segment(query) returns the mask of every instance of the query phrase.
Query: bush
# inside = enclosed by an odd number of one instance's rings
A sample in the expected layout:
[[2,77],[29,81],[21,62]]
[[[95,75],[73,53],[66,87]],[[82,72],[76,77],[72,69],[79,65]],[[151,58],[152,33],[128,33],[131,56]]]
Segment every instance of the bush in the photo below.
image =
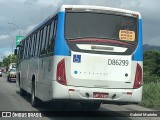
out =
[[141,103],[139,104],[144,106],[147,107],[156,108],[160,108],[160,51],[152,50],[153,51],[148,51],[144,53],[144,59],[143,66],[144,64],[143,71],[144,69],[143,76],[143,98]]
[[143,77],[143,82],[144,84],[153,83],[153,82],[156,83],[160,82],[160,77],[154,74],[149,73],[151,72],[145,71],[144,70]]
[[143,98],[141,103],[139,104],[141,105],[152,108],[160,108],[160,83],[149,82],[151,83],[144,84],[143,87]]

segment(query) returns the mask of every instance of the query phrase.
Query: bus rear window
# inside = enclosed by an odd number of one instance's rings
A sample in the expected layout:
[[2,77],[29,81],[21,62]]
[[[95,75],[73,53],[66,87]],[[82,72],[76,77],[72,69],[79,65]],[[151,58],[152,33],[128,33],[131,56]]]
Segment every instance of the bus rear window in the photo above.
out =
[[102,13],[84,12],[68,12],[66,13],[65,28],[65,39],[70,40],[84,38],[96,38],[105,39],[116,40],[129,43],[136,44],[137,42],[137,27],[138,25],[137,18],[132,17],[113,14]]

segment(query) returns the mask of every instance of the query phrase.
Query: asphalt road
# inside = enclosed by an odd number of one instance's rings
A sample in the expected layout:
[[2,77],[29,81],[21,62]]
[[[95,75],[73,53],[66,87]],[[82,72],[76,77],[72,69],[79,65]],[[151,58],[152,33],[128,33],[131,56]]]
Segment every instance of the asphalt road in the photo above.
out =
[[[20,96],[19,91],[19,87],[17,87],[15,82],[10,82],[12,83],[7,82],[7,77],[4,73],[2,77],[0,77],[0,111],[21,111],[19,112],[26,111],[49,111],[53,114],[57,114],[57,110],[58,111],[58,115],[54,117],[50,117],[45,114],[46,113],[42,114],[46,117],[38,118],[0,118],[0,120],[3,119],[16,119],[14,120],[21,119],[31,119],[36,120],[34,119],[41,120],[52,120],[50,119],[59,120],[75,120],[75,119],[79,120],[83,119],[88,120],[107,120],[105,119],[114,120],[153,120],[160,119],[157,117],[130,117],[132,116],[122,117],[121,115],[123,112],[121,111],[130,111],[131,114],[135,112],[136,111],[141,113],[143,111],[154,111],[154,110],[146,108],[136,105],[120,105],[122,106],[107,104],[102,104],[100,109],[99,110],[94,112],[90,112],[82,110],[81,109],[80,105],[76,103],[68,103],[65,105],[58,105],[57,107],[57,104],[47,103],[40,102],[40,107],[36,108],[33,108],[30,103],[30,95],[24,96]],[[61,114],[60,110],[66,111],[67,114],[69,114],[69,117],[65,117],[63,116],[64,112]],[[92,114],[86,117],[83,114],[83,113]],[[72,117],[76,114],[78,114],[78,117]],[[114,117],[106,117],[110,115],[114,116],[116,116]],[[98,118],[97,115],[95,118],[95,114],[98,114]],[[116,117],[117,116],[119,116],[120,114],[121,117]],[[74,112],[69,112],[72,111]],[[82,117],[81,115],[82,113]],[[93,113],[93,117],[92,115]]]

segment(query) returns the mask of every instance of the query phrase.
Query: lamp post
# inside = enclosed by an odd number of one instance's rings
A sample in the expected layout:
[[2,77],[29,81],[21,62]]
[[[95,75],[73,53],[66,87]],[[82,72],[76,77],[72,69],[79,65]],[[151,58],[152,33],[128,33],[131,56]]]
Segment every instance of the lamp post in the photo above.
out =
[[14,40],[11,34],[8,33],[8,34],[12,40],[12,55],[13,53],[13,48]]
[[19,37],[20,35],[20,29],[18,25],[12,22],[8,22],[8,24],[11,24],[17,27],[19,31]]
[[[8,22],[8,24],[13,25],[17,27],[19,31],[19,37],[20,35],[20,29],[18,25],[12,22]],[[13,48],[14,40],[13,38],[12,45],[12,56],[13,54]],[[12,60],[11,61],[12,63]]]

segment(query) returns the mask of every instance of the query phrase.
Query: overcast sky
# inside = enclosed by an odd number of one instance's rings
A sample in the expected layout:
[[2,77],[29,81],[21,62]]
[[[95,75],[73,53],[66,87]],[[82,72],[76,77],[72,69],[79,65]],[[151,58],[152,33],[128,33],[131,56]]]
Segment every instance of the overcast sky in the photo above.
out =
[[12,43],[14,48],[15,48],[15,36],[19,34],[19,32],[18,27],[12,24],[7,24],[11,22],[18,25],[20,29],[20,33],[23,37],[24,36],[48,16],[52,14],[57,8],[63,4],[79,4],[94,5],[112,7],[127,9],[137,11],[141,13],[142,14],[143,22],[143,36],[144,44],[156,45],[160,45],[160,0],[0,0],[0,61],[3,56],[10,54],[12,51]]

